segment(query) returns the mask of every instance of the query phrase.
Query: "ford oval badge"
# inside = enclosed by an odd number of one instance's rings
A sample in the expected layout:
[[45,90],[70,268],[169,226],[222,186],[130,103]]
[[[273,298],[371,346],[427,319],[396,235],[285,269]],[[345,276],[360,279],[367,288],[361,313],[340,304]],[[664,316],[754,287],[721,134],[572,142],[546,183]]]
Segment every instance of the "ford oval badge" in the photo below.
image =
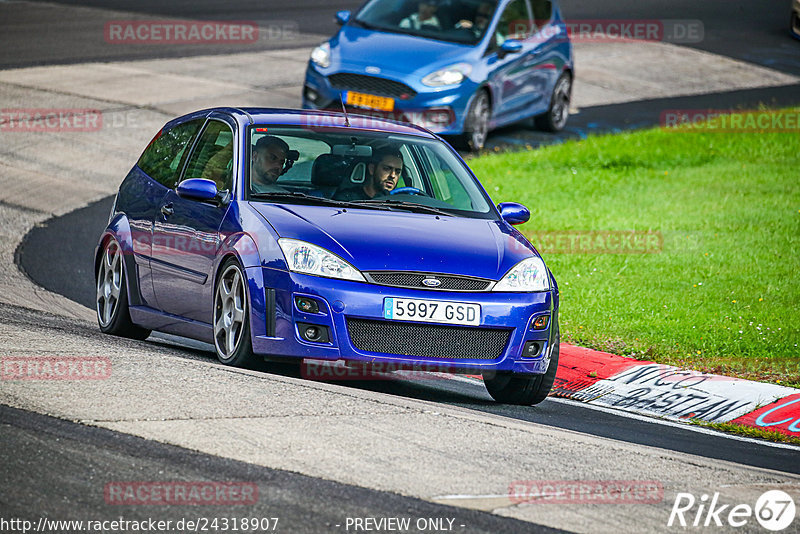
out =
[[441,285],[441,281],[439,279],[431,277],[427,277],[422,280],[422,284],[427,287],[437,287]]
[[379,67],[373,66],[367,66],[365,69],[366,72],[372,74],[378,74],[382,71]]

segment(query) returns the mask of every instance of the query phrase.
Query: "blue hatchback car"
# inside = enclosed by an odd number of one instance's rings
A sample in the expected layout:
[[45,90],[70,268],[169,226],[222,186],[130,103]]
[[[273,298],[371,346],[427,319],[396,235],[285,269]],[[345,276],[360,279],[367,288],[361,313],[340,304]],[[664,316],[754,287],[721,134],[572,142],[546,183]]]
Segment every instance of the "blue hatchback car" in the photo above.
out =
[[412,122],[441,135],[453,136],[459,145],[474,151],[483,148],[489,129],[532,118],[539,128],[554,132],[563,129],[567,121],[574,73],[572,47],[558,6],[554,0],[369,0],[354,16],[344,10],[336,16],[342,27],[335,36],[313,50],[308,64],[303,92],[303,107],[310,109],[341,109],[342,104],[371,114]]
[[446,372],[483,373],[489,393],[500,402],[535,404],[545,399],[554,381],[559,351],[557,283],[532,245],[512,226],[529,220],[529,210],[517,203],[494,204],[459,155],[436,135],[416,126],[363,117],[315,111],[219,108],[192,113],[169,122],[154,138],[122,182],[95,255],[97,320],[104,333],[144,339],[153,329],[213,343],[220,362],[242,367],[257,358],[306,359],[400,365]]

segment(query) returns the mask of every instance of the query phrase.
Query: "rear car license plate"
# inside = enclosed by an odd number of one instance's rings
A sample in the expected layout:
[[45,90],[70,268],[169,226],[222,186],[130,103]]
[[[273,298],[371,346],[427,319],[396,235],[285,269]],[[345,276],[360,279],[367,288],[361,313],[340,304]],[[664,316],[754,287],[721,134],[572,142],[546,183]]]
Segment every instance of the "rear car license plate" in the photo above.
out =
[[380,96],[361,93],[352,91],[348,91],[346,95],[346,103],[354,106],[383,111],[393,111],[394,107],[394,99]]
[[480,325],[481,315],[480,305],[471,303],[448,302],[416,299],[384,298],[384,319],[390,319],[423,322],[431,322],[461,325]]

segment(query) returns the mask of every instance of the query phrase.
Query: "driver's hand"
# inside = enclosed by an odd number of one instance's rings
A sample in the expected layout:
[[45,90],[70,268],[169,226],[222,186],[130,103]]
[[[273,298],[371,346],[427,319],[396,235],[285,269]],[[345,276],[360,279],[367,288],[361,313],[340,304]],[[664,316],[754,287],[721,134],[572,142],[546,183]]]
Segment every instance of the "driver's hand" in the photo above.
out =
[[473,24],[472,21],[466,20],[467,19],[463,19],[459,21],[458,21],[455,26],[459,29],[468,29],[472,28]]

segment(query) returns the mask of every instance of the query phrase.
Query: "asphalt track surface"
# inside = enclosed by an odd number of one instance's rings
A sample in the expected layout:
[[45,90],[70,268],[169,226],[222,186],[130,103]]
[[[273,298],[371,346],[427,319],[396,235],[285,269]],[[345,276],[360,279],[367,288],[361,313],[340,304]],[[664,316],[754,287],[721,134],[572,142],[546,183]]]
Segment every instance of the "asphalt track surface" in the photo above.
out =
[[[800,463],[796,462],[797,450],[758,444],[752,441],[740,441],[717,434],[702,434],[686,428],[662,425],[654,421],[639,420],[599,411],[576,404],[547,401],[536,407],[500,405],[491,400],[480,383],[451,380],[410,381],[406,380],[382,381],[344,382],[345,386],[412,398],[450,404],[497,415],[639,444],[646,445],[754,466],[800,474]],[[42,286],[90,308],[94,308],[93,263],[94,246],[106,223],[112,200],[109,196],[84,208],[54,219],[32,230],[17,250],[17,262],[28,276]],[[265,363],[257,370],[300,377],[299,369],[289,366],[277,366]],[[198,352],[213,360],[214,352],[203,352],[202,344],[187,350],[187,357],[197,357]]]
[[[0,493],[4,495],[0,512],[3,517],[25,519],[36,524],[41,516],[61,520],[113,520],[122,517],[129,521],[141,521],[149,518],[176,523],[182,519],[211,518],[279,518],[277,532],[305,533],[345,531],[347,517],[397,517],[453,519],[453,532],[498,533],[553,533],[562,531],[484,512],[432,503],[391,493],[371,490],[221,458],[99,428],[86,426],[0,405],[0,450],[26,452],[9,456],[3,460],[4,475]],[[165,471],[174,480],[198,482],[245,481],[258,485],[257,501],[251,505],[170,506],[164,505],[136,506],[107,504],[103,491],[106,483],[113,482],[163,480]],[[105,482],[111,472],[116,480]]]

